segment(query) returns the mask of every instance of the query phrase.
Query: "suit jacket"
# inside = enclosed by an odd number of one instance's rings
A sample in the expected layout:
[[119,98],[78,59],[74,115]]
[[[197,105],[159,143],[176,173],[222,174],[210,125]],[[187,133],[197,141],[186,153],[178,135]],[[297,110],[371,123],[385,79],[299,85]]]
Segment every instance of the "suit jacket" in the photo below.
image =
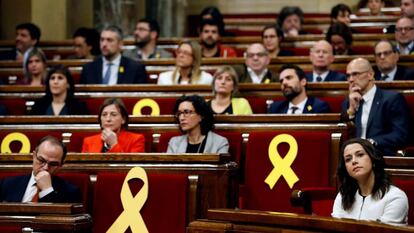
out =
[[[328,113],[330,112],[330,108],[328,104],[326,102],[322,101],[315,97],[308,96],[303,112],[304,114],[311,113]],[[287,100],[283,100],[285,101],[279,101],[273,102],[269,108],[269,113],[281,113],[279,114],[287,113],[289,105],[289,101]]]
[[[52,176],[52,184],[54,191],[43,197],[39,199],[39,202],[66,203],[64,202],[75,203],[82,203],[82,197],[80,189],[72,184],[67,182],[61,178],[56,176]],[[8,177],[0,181],[0,201],[13,202],[21,202],[23,198],[26,189],[31,176],[31,174],[27,175],[11,177]]]
[[[133,133],[123,130],[121,130],[118,135],[118,143],[107,152],[124,152],[128,153],[133,152],[145,152],[145,139],[144,135],[140,134]],[[101,138],[101,133],[95,135],[84,138],[82,149],[82,152],[89,153],[98,153],[102,152],[103,146],[103,142]]]
[[[397,65],[397,70],[394,77],[394,80],[414,80],[414,70],[402,65]],[[374,67],[375,75],[375,79],[377,80],[381,80],[381,73],[378,68],[377,66]]]
[[[89,114],[89,112],[87,108],[85,103],[73,98],[74,99],[66,100],[65,107],[67,107],[68,111],[68,115],[85,115]],[[36,101],[32,108],[30,112],[30,114],[35,115],[46,115],[47,108],[51,105],[51,101],[45,98]]]
[[[335,71],[330,70],[324,81],[324,82],[333,81],[347,81],[345,74],[340,73]],[[306,74],[307,80],[309,82],[313,82],[314,78],[313,77],[313,72]]]
[[[229,148],[229,144],[227,138],[221,136],[213,132],[209,131],[207,135],[207,139],[205,147],[203,153],[228,153]],[[188,142],[188,140],[187,135],[182,135],[180,136],[176,136],[171,138],[168,144],[167,154],[168,153],[185,153],[187,148]]]
[[[121,58],[119,71],[118,72],[118,77],[117,84],[131,84],[146,83],[147,76],[144,64],[142,64],[129,58],[122,56]],[[102,72],[103,62],[102,57],[98,57],[98,58],[91,62],[84,65],[82,71],[80,81],[81,84],[102,84],[102,79],[103,75]]]
[[[383,90],[377,87],[368,119],[366,137],[375,140],[378,149],[386,156],[395,155],[398,150],[405,147],[407,145],[409,137],[409,108],[403,96],[399,93],[393,91]],[[344,101],[343,106],[342,105],[343,110],[342,114],[347,116],[346,112],[349,106],[349,101],[348,99]],[[361,125],[354,120],[359,116],[356,116],[352,121],[356,124],[357,132],[361,132]],[[360,137],[362,135],[355,135],[356,137]]]

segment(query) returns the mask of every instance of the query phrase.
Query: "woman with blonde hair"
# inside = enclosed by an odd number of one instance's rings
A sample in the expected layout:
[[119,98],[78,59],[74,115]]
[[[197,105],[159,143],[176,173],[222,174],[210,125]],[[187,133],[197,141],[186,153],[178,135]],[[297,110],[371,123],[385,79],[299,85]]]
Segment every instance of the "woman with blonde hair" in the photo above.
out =
[[42,50],[38,48],[34,47],[28,54],[24,69],[25,76],[23,80],[22,81],[17,83],[23,85],[40,86],[44,85],[47,75],[47,61],[46,56]]
[[200,70],[201,64],[201,48],[198,42],[186,40],[180,43],[176,52],[176,67],[173,71],[169,71],[161,73],[158,78],[158,84],[163,85],[188,84],[205,84],[210,85],[213,78],[211,74]]
[[214,97],[208,103],[210,107],[214,114],[230,114],[239,115],[248,114],[252,114],[252,110],[249,103],[245,98],[240,97],[238,98],[234,96],[238,94],[238,77],[236,72],[233,67],[229,66],[224,66],[219,68],[214,75],[212,86]]

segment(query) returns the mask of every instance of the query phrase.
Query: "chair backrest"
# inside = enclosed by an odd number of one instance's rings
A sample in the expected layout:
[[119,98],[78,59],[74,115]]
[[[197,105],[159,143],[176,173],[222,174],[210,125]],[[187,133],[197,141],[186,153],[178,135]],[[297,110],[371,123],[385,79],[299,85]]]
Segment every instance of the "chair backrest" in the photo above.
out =
[[408,180],[398,179],[394,179],[393,181],[395,185],[405,192],[408,198],[409,204],[408,223],[410,225],[414,225],[414,180]]
[[89,174],[84,173],[58,173],[57,175],[66,181],[76,186],[81,190],[82,196],[83,205],[84,205],[86,211],[90,213],[91,212],[92,204],[92,196],[91,189],[92,187]]
[[[293,189],[299,189],[303,187],[325,187],[329,185],[329,168],[331,145],[331,136],[330,132],[299,132],[285,130],[278,132],[258,132],[250,133],[246,151],[245,174],[245,181],[242,192],[242,207],[248,209],[292,212],[303,213],[303,209],[296,207],[292,207],[289,202],[291,193]],[[281,134],[289,134],[293,136],[297,142],[298,149],[296,158],[287,169],[291,168],[299,180],[290,188],[285,177],[281,176],[277,181],[272,189],[268,185],[265,180],[278,164],[273,165],[269,158],[268,150],[270,143],[274,137]],[[287,154],[289,147],[287,143],[282,143],[277,146],[277,150],[281,158],[286,159],[285,155]]]
[[[189,183],[187,175],[181,174],[148,174],[148,198],[140,212],[143,219],[149,232],[154,233],[161,233],[165,232],[178,233],[184,233],[187,222],[186,218],[187,212],[187,195]],[[107,231],[124,209],[121,202],[120,195],[121,190],[126,174],[108,173],[102,173],[97,176],[94,192],[94,200],[93,217],[94,221],[93,232],[99,233]],[[133,180],[129,182],[134,197],[142,185],[142,182]]]
[[29,131],[31,130],[25,131],[20,130],[18,131],[10,131],[6,130],[0,132],[0,142],[1,144],[5,143],[4,146],[9,147],[12,153],[19,153],[22,147],[22,143],[16,140],[13,140],[18,138],[17,134],[13,134],[16,136],[11,136],[12,133],[15,133],[24,134],[27,138],[30,143],[30,149],[27,153],[31,152],[35,149],[36,145],[40,140],[42,138],[48,135],[54,136],[55,137],[60,140],[62,139],[62,133],[59,131]]

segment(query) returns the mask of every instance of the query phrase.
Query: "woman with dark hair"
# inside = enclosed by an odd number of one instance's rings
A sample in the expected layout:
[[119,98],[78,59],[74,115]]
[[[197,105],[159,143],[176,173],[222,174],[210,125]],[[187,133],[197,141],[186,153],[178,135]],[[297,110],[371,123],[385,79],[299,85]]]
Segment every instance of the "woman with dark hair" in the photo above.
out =
[[99,110],[98,121],[102,131],[98,134],[84,138],[82,152],[90,152],[94,153],[105,152],[145,152],[145,137],[141,134],[132,133],[127,131],[129,119],[127,110],[121,99],[117,98],[109,98],[104,101]]
[[331,17],[331,24],[339,22],[341,22],[347,25],[348,26],[350,26],[351,22],[351,21],[350,17],[352,13],[351,10],[348,5],[341,3],[338,4],[331,8],[330,19]]
[[214,114],[230,114],[239,115],[252,114],[252,110],[249,103],[245,98],[239,97],[235,97],[238,93],[238,76],[236,72],[233,67],[229,66],[225,66],[218,69],[214,75],[212,86],[214,97],[207,103],[210,107]]
[[326,40],[331,44],[334,49],[334,55],[353,55],[353,52],[351,48],[352,46],[353,39],[352,32],[351,28],[346,25],[346,24],[339,22],[332,24],[329,28],[326,34]]
[[201,48],[198,42],[194,41],[186,40],[179,44],[178,48],[176,52],[176,68],[172,71],[168,71],[161,73],[158,78],[157,84],[162,85],[191,84],[205,84],[210,85],[213,79],[212,75],[206,72],[201,70]]
[[262,31],[262,42],[264,46],[269,53],[269,57],[271,58],[275,58],[279,56],[293,56],[295,55],[292,51],[286,50],[281,49],[280,45],[284,38],[283,31],[275,24],[271,25],[266,25]]
[[184,135],[174,137],[169,140],[167,153],[227,153],[229,148],[228,140],[212,131],[214,127],[214,117],[212,112],[203,98],[197,95],[187,96],[184,95],[177,100],[174,109],[175,116],[180,130]]
[[45,92],[45,96],[40,99],[36,101],[30,113],[34,115],[87,115],[88,111],[86,105],[82,102],[78,101],[74,96],[75,89],[74,80],[69,70],[63,65],[57,65],[51,68],[46,79]]
[[47,73],[47,61],[46,56],[42,50],[40,48],[34,47],[28,54],[26,61],[24,64],[24,72],[25,76],[23,80],[21,81],[16,84],[23,85],[40,86],[44,85]]
[[296,36],[300,34],[305,34],[307,33],[302,30],[302,26],[304,19],[304,14],[300,7],[294,6],[285,6],[281,10],[277,19],[277,25],[281,28],[283,32],[285,37],[288,36]]
[[337,175],[340,182],[339,192],[335,200],[333,208],[332,216],[338,218],[348,218],[360,220],[369,220],[398,225],[401,224],[407,224],[408,206],[408,200],[406,195],[402,190],[391,184],[389,177],[384,169],[385,165],[383,157],[376,151],[374,146],[367,140],[359,138],[347,140],[342,146],[338,162]]

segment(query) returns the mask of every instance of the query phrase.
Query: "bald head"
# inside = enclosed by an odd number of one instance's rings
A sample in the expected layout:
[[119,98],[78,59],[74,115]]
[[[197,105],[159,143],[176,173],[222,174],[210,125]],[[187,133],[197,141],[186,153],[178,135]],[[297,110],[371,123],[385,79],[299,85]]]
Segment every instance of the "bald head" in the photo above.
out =
[[373,69],[370,63],[367,59],[363,58],[357,58],[350,61],[347,67],[347,70],[350,67],[357,67],[367,71],[372,71],[373,73]]
[[333,49],[330,43],[329,43],[325,40],[321,40],[316,42],[314,46],[311,48],[310,55],[310,59],[312,63],[314,72],[321,74],[329,70],[329,66],[333,63],[334,59],[333,53]]
[[311,49],[311,51],[314,51],[318,49],[322,49],[326,50],[329,54],[333,54],[333,50],[332,46],[328,41],[324,40],[321,40],[317,41]]
[[362,95],[363,95],[369,91],[374,85],[374,72],[371,65],[369,61],[363,58],[357,58],[355,59],[354,59],[348,64],[346,73],[347,79],[348,82],[350,86],[350,90],[358,92]]

